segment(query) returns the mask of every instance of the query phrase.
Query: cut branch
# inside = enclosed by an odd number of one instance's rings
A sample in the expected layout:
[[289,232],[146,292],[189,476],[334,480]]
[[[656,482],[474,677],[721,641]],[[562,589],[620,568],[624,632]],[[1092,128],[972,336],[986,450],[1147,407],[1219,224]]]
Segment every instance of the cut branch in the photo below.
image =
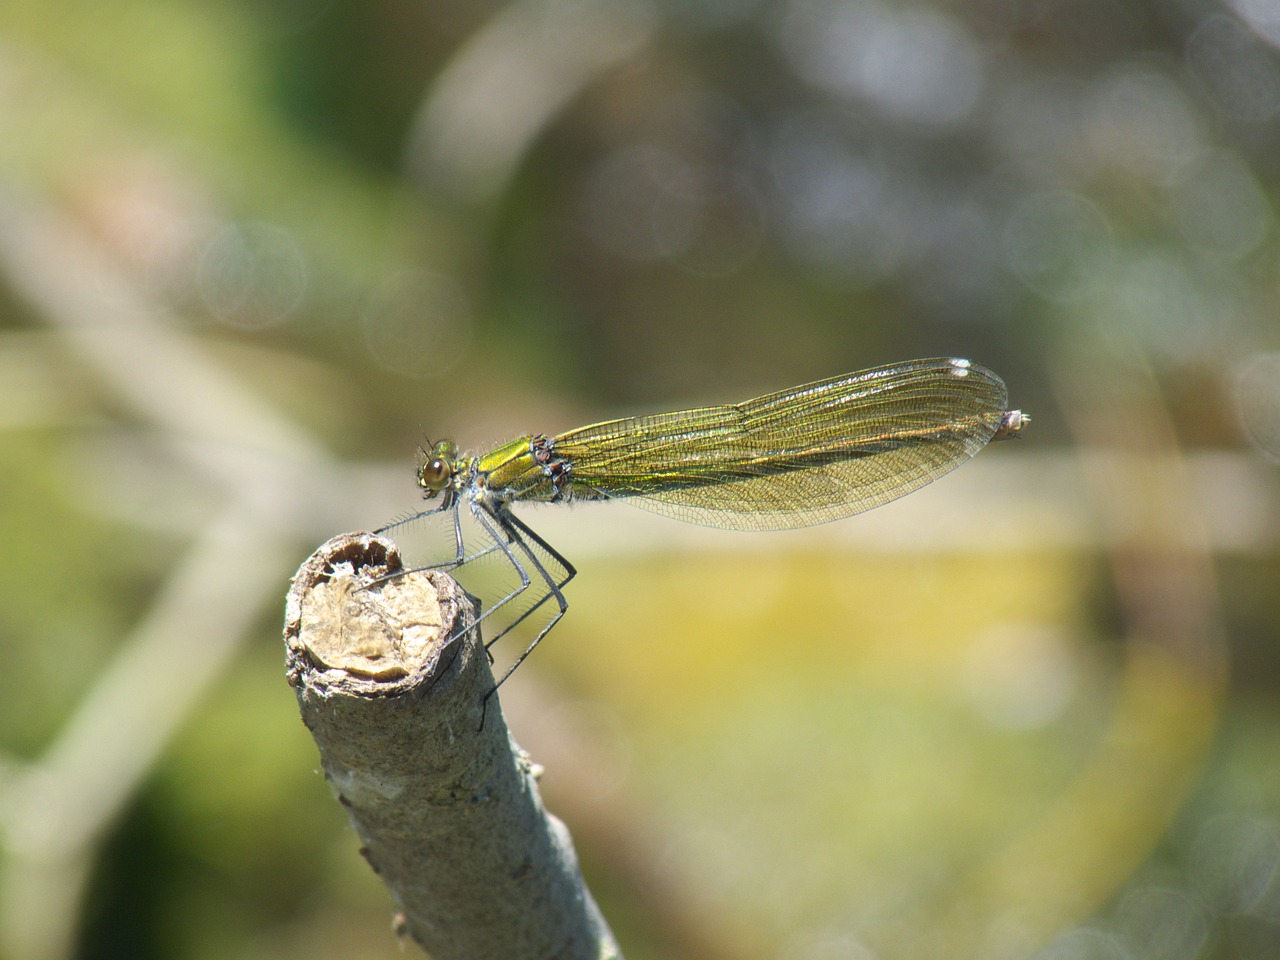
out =
[[438,571],[404,572],[395,543],[370,533],[345,534],[328,541],[298,570],[289,593],[285,627],[288,679],[296,691],[303,720],[317,743],[326,776],[362,842],[364,856],[390,890],[400,912],[399,928],[438,960],[533,958],[615,958],[621,953],[582,880],[570,837],[563,824],[544,810],[536,783],[536,767],[509,736],[497,695],[485,699],[494,684],[469,599],[453,579]]

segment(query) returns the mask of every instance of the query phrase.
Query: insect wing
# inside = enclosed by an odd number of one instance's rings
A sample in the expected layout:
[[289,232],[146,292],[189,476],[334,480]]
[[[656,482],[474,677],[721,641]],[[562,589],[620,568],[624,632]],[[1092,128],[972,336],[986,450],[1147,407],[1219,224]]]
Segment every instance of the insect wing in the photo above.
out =
[[821,523],[866,511],[912,492],[966,462],[989,442],[1001,425],[1008,396],[998,375],[967,361],[946,358],[915,361],[867,370],[769,394],[743,403],[610,421],[571,431],[553,439],[555,452],[571,464],[574,485],[598,495],[630,499],[637,505],[684,521],[735,529],[781,529]]

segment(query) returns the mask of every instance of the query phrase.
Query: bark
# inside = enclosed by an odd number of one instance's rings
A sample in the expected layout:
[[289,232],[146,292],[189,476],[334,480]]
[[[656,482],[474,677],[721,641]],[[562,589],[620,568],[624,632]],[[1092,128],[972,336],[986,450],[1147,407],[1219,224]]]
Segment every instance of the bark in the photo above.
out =
[[439,571],[404,572],[395,543],[372,533],[335,536],[307,560],[296,574],[288,598],[285,629],[288,680],[297,693],[302,718],[317,743],[326,776],[362,842],[364,856],[389,889],[399,911],[397,927],[437,960],[621,957],[612,936],[582,880],[568,830],[544,809],[536,783],[539,770],[509,736],[491,673],[469,598],[452,578]]

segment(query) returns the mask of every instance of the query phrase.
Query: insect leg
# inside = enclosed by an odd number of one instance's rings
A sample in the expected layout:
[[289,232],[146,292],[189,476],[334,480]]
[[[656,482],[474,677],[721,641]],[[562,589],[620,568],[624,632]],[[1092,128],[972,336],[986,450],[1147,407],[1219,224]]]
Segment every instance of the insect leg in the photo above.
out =
[[[513,600],[527,590],[532,582],[527,570],[510,546],[515,540],[512,530],[500,517],[496,511],[484,506],[472,504],[472,511],[477,521],[493,543],[480,554],[501,550],[507,561],[519,576],[521,583],[486,611],[486,617]],[[490,646],[515,625],[511,623],[485,645]]]
[[[576,576],[576,568],[543,538],[508,511],[504,510],[495,517],[509,534],[512,542],[518,545],[547,586],[547,591],[492,641],[490,645],[529,616],[551,597],[555,598],[558,608],[525,649],[507,669],[495,685],[494,692],[516,670],[564,615],[568,605],[562,589]],[[535,543],[560,566],[565,575],[558,581],[550,575],[543,564],[529,547],[526,537]]]
[[456,498],[448,497],[429,509],[417,512],[406,516],[402,516],[373,531],[376,535],[382,535],[401,526],[414,522],[423,518],[433,516],[446,510],[453,509],[456,505]]

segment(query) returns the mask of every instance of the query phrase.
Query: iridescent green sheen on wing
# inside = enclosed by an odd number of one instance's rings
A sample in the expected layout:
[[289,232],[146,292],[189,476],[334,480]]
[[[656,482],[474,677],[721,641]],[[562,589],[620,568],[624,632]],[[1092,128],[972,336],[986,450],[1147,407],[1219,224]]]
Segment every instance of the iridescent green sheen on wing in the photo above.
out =
[[985,446],[1000,426],[1008,395],[1000,377],[976,364],[945,358],[911,361],[811,383],[737,404],[615,420],[572,430],[551,440],[555,453],[570,462],[573,487],[580,495],[628,498],[635,504],[685,521],[736,529],[780,529],[821,523],[869,510],[913,491],[959,466]]

